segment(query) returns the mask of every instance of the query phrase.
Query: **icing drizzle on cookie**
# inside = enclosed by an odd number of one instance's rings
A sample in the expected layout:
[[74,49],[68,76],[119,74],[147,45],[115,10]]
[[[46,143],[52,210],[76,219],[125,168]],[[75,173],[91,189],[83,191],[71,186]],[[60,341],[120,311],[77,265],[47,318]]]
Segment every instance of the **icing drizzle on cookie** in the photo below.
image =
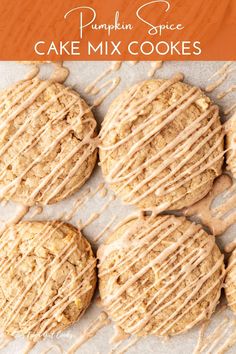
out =
[[[30,231],[31,223],[21,223],[16,226],[14,225],[3,234],[1,240],[1,251],[10,241],[12,246],[6,257],[2,257],[0,263],[0,277],[3,279],[11,279],[11,274],[14,274],[14,270],[24,267],[25,262],[30,261],[33,253],[38,255],[37,271],[35,271],[35,277],[30,279],[27,285],[21,284],[21,280],[14,279],[18,284],[16,293],[12,294],[10,299],[1,297],[1,327],[6,333],[10,327],[11,332],[14,336],[23,331],[24,335],[34,342],[36,342],[48,334],[54,333],[56,324],[64,323],[67,328],[69,321],[66,317],[65,310],[74,303],[81,307],[81,316],[84,310],[82,301],[91,290],[95,275],[94,270],[97,261],[91,256],[88,257],[87,264],[81,269],[71,265],[67,275],[63,275],[63,280],[57,291],[45,302],[41,301],[43,297],[49,290],[56,274],[60,274],[65,263],[71,260],[73,256],[78,249],[78,245],[82,240],[82,234],[67,233],[60,243],[55,244],[55,257],[47,256],[47,250],[46,246],[64,223],[56,222],[45,222],[41,229],[37,232],[36,237],[29,238],[27,248],[16,258],[15,252],[20,246],[26,234]],[[11,326],[21,312],[21,320],[19,324],[19,328],[15,327],[15,333]],[[32,298],[32,290],[40,282],[42,284]],[[30,296],[31,298],[30,303],[26,304]],[[27,278],[28,274],[26,271],[25,275]]]
[[[210,317],[219,299],[221,286],[224,276],[223,255],[219,255],[210,269],[200,276],[194,277],[195,270],[212,254],[215,243],[214,237],[203,237],[205,232],[197,225],[189,223],[185,230],[180,233],[177,238],[171,239],[174,232],[182,228],[185,219],[168,216],[164,216],[160,218],[137,219],[132,223],[124,223],[123,232],[116,238],[101,246],[98,251],[99,265],[99,278],[107,280],[99,286],[105,286],[106,290],[100,293],[103,306],[114,321],[129,334],[142,335],[146,331],[150,334],[165,336],[172,332],[174,325],[178,323],[196,306],[201,302],[212,292],[212,299],[205,308],[200,311],[198,316],[186,328],[182,328],[178,333],[184,331],[205,318]],[[159,323],[152,327],[152,319],[161,317],[162,313],[167,313],[171,307],[170,313]],[[138,266],[140,261],[147,260],[142,267]],[[160,252],[152,253],[156,248],[160,246]],[[206,283],[212,280],[206,289]],[[181,284],[186,284],[180,289]],[[142,287],[142,293],[138,290]],[[192,281],[187,282],[191,277]],[[115,254],[120,254],[116,258]],[[201,291],[202,287],[206,290]]]
[[[213,170],[216,176],[220,173],[220,169],[215,167],[217,163],[223,160],[223,139],[225,133],[220,124],[216,124],[219,119],[218,106],[205,104],[201,100],[201,91],[193,86],[187,92],[165,109],[150,113],[147,117],[133,127],[128,134],[120,137],[112,144],[107,143],[107,137],[113,129],[133,123],[157,97],[174,84],[183,79],[183,74],[177,74],[171,79],[166,81],[158,88],[139,98],[135,98],[146,82],[139,83],[129,90],[126,97],[114,107],[113,111],[103,122],[100,134],[101,142],[99,147],[101,151],[101,166],[105,168],[110,158],[116,160],[104,175],[108,183],[116,185],[115,191],[121,195],[124,202],[128,204],[139,204],[152,194],[167,200],[162,203],[160,201],[154,211],[158,213],[166,209],[171,209],[172,205],[180,201],[189,193],[206,185],[209,181],[203,180],[199,186],[186,188],[185,194],[181,193],[180,197],[174,198],[170,202],[168,196],[178,189],[184,188],[186,184],[190,184],[194,177],[199,176],[207,170]],[[202,111],[197,118],[182,130],[174,139],[170,141],[161,149],[144,159],[142,163],[137,163],[142,157],[142,149],[152,141],[167,125],[172,123],[177,117],[194,103],[202,106]],[[133,139],[135,143],[128,149],[127,153],[117,157],[117,150]],[[190,160],[195,157],[202,148],[213,140],[212,144],[201,157],[189,165]],[[156,161],[162,161],[157,168],[151,168]],[[145,178],[140,178],[144,170],[146,171]],[[208,122],[202,125],[202,121],[208,117]],[[141,138],[136,139],[141,132],[145,132]],[[176,166],[172,166],[176,160],[180,161]],[[154,122],[161,122],[153,127]],[[169,173],[164,172],[169,169]],[[214,158],[210,159],[213,154]]]
[[[64,87],[59,93],[54,95],[36,110],[32,113],[26,116],[24,123],[19,125],[15,132],[11,134],[9,140],[0,148],[0,159],[1,163],[0,174],[1,181],[6,180],[14,160],[24,155],[27,160],[30,155],[33,148],[37,148],[37,145],[45,138],[52,128],[56,129],[57,124],[63,121],[75,104],[79,105],[80,111],[73,123],[69,124],[63,130],[58,132],[54,139],[39,152],[39,154],[18,173],[15,178],[7,183],[1,183],[0,194],[0,199],[12,199],[19,190],[22,184],[33,171],[37,169],[37,165],[47,160],[48,156],[57,148],[66,137],[78,129],[82,129],[85,124],[87,127],[87,131],[77,145],[72,147],[58,162],[40,181],[37,187],[25,199],[25,205],[32,205],[38,202],[41,204],[48,204],[60,194],[64,197],[73,192],[73,189],[68,191],[65,189],[69,182],[76,176],[82,165],[84,165],[91,154],[93,154],[97,146],[97,140],[94,136],[94,132],[96,125],[95,120],[86,116],[90,109],[84,107],[80,98],[77,94],[72,92],[68,87]],[[2,130],[2,139],[5,131],[9,127],[17,120],[18,116],[28,112],[39,96],[45,94],[50,91],[53,81],[39,81],[37,78],[30,81],[20,83],[13,89],[7,91],[0,105],[2,109],[0,117],[0,126]],[[28,128],[32,125],[39,119],[41,115],[51,111],[53,106],[65,93],[70,96],[69,104],[63,105],[59,111],[55,112],[52,119],[47,121],[34,135],[28,138],[11,158],[5,162],[5,155],[14,148],[22,134],[26,134]],[[68,174],[62,178],[64,171],[64,167],[76,157],[78,157]],[[80,184],[81,186],[90,175],[85,173],[84,177]],[[25,100],[21,100],[26,94],[28,95]],[[7,101],[14,97],[11,101],[10,106]]]
[[154,76],[157,70],[161,68],[163,64],[163,61],[153,61],[155,62],[151,62],[151,67],[149,71],[148,72],[148,77],[150,77],[150,78]]

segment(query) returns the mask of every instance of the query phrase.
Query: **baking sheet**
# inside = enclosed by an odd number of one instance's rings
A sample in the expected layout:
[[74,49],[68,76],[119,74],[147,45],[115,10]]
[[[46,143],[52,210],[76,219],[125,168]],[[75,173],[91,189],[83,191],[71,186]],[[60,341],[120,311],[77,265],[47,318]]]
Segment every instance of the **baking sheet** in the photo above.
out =
[[[192,353],[196,345],[199,331],[199,325],[185,334],[174,337],[167,341],[154,337],[148,337],[141,340],[127,352],[129,353],[142,354],[156,353],[165,354],[185,354]],[[223,62],[190,62],[165,62],[162,68],[156,72],[155,77],[166,78],[177,72],[184,73],[186,82],[204,88],[209,83],[208,78],[223,66]],[[128,63],[123,63],[121,69],[117,72],[112,73],[111,77],[121,76],[121,82],[114,92],[108,96],[102,104],[93,110],[99,126],[100,125],[110,103],[122,90],[143,79],[147,79],[150,68],[150,62],[140,62],[135,65]],[[65,62],[64,65],[70,68],[70,75],[65,83],[74,87],[89,104],[93,104],[93,96],[85,94],[84,88],[111,64],[107,62]],[[68,330],[62,333],[54,340],[48,338],[38,344],[31,353],[40,353],[47,348],[51,347],[52,343],[58,342],[65,349],[69,348],[76,340],[81,333],[96,316],[101,310],[93,302],[80,321]],[[116,216],[115,224],[137,209],[124,205],[118,200],[114,200],[103,214],[94,222],[84,229],[84,234],[92,243],[94,250],[99,246],[92,241],[96,236],[108,223],[112,217]],[[90,187],[94,190],[103,180],[100,168],[97,166],[89,180],[81,190],[70,198],[57,204],[45,207],[43,213],[36,218],[42,220],[59,218],[61,213],[72,208],[73,203],[86,188]],[[81,347],[77,352],[83,354],[108,354],[113,346],[108,343],[113,334],[113,326],[109,325],[98,332],[96,336]],[[14,62],[0,62],[0,89],[4,89],[26,75],[30,68],[26,65]],[[100,211],[113,193],[109,192],[104,198],[98,193],[85,204],[71,220],[76,225],[79,219],[86,221],[92,213]],[[236,99],[236,92],[229,94],[223,100],[216,99],[217,93],[228,88],[235,82],[236,72],[232,72],[222,85],[209,95],[224,109],[232,105]],[[18,338],[1,351],[1,353],[20,353],[26,344],[23,338]],[[0,206],[0,220],[9,219],[16,211],[16,204],[10,203],[5,206]],[[220,247],[234,239],[236,232],[236,224],[228,229],[223,236],[216,240]],[[225,316],[233,317],[232,312],[228,310],[214,316],[209,329],[210,334],[218,324],[222,322]],[[46,64],[41,67],[41,78],[48,78],[52,70],[52,65]],[[236,346],[227,352],[231,354],[236,353]],[[58,349],[54,348],[50,353],[58,353]],[[216,353],[215,348],[211,353]]]

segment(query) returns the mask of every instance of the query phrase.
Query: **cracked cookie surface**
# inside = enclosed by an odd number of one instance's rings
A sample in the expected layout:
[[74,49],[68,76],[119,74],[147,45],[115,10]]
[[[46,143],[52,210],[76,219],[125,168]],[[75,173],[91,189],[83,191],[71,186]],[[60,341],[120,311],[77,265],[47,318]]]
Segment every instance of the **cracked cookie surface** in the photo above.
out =
[[140,209],[158,211],[178,209],[191,205],[205,196],[211,188],[215,177],[221,174],[224,151],[224,139],[218,109],[201,90],[181,82],[183,76],[179,74],[168,80],[150,80],[139,83],[124,92],[113,101],[105,117],[100,134],[101,141],[100,152],[101,167],[106,180],[117,195],[127,204],[137,205]]
[[207,233],[200,227],[183,218],[168,215],[166,216],[137,218],[136,216],[125,221],[110,235],[105,243],[98,250],[99,287],[102,305],[115,323],[126,333],[140,336],[151,335],[164,336],[175,335],[186,331],[196,324],[203,320],[211,317],[219,300],[225,272],[223,257],[215,242],[215,238]]
[[77,229],[70,225],[58,221],[40,222],[35,221],[31,222],[26,221],[10,227],[5,231],[1,238],[0,257],[1,262],[0,271],[0,326],[3,332],[11,336],[24,335],[29,339],[37,341],[44,337],[57,333],[65,329],[80,318],[90,303],[96,284],[96,262],[90,244]]
[[96,163],[97,151],[96,147],[97,143],[95,134],[96,122],[90,109],[75,91],[60,84],[49,81],[42,81],[37,78],[31,80],[19,82],[7,90],[1,93],[0,102],[0,199],[10,199],[27,205],[55,203],[69,196],[81,187],[89,177]]

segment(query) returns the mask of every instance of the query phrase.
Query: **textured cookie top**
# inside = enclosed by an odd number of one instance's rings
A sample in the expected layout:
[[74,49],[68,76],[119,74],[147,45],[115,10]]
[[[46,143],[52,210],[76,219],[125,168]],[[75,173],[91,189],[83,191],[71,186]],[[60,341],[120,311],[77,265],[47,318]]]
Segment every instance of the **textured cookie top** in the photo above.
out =
[[236,249],[235,249],[229,259],[229,261],[227,269],[227,275],[225,281],[225,291],[228,304],[235,313],[236,313]]
[[56,202],[71,194],[81,186],[90,176],[96,161],[96,147],[97,141],[94,133],[96,125],[93,115],[87,105],[76,92],[60,84],[36,79],[21,82],[1,93],[0,100],[0,199],[11,199],[31,206],[36,203],[45,204]]
[[112,103],[102,125],[100,136],[101,140],[100,153],[101,167],[106,180],[125,203],[134,204],[143,209],[154,209],[161,211],[168,209],[177,209],[188,206],[201,199],[211,188],[214,178],[220,174],[223,160],[223,136],[218,109],[201,90],[181,82],[182,76],[179,74],[169,80],[152,80],[141,82],[124,92]]
[[23,335],[33,340],[38,340],[42,337],[59,332],[78,320],[90,303],[96,284],[96,262],[90,245],[78,230],[71,226],[58,221],[50,222],[23,222],[7,229],[0,240],[0,258],[1,262],[0,271],[0,324],[1,330],[10,335]]
[[141,335],[151,334],[161,336],[174,335],[184,332],[200,321],[211,316],[219,300],[224,273],[223,257],[215,243],[214,237],[209,235],[198,225],[193,224],[185,219],[172,216],[161,216],[157,217],[133,218],[119,226],[98,251],[99,265],[99,286],[102,304],[115,323],[127,333]]
[[235,179],[236,177],[236,115],[235,113],[227,123],[226,128],[227,131],[226,138],[227,149],[228,151],[226,155],[227,168],[232,174]]

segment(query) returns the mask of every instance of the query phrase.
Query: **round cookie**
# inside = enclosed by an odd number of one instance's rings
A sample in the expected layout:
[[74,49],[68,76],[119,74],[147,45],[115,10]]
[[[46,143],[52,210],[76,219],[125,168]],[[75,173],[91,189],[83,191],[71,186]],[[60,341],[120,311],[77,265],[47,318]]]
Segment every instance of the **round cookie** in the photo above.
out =
[[226,138],[226,145],[227,151],[226,158],[227,168],[232,174],[235,179],[236,177],[236,114],[234,114],[226,124],[226,132],[227,130]]
[[179,74],[168,80],[151,80],[138,83],[118,96],[111,105],[104,120],[100,134],[101,141],[100,148],[100,157],[102,170],[105,178],[115,192],[126,203],[136,205],[140,208],[146,210],[155,209],[158,213],[164,210],[179,209],[191,205],[205,196],[211,188],[215,177],[221,174],[221,169],[223,161],[223,146],[224,142],[222,128],[219,116],[219,110],[201,90],[181,82],[183,76]]
[[228,304],[232,310],[232,311],[236,313],[236,248],[231,255],[229,259],[226,278],[225,281],[225,291]]
[[32,222],[22,222],[7,229],[0,240],[0,258],[1,262],[0,271],[0,326],[2,331],[8,335],[25,335],[28,339],[36,341],[45,336],[49,336],[62,331],[80,318],[90,303],[96,284],[96,261],[89,243],[75,227],[58,221],[40,222]]
[[99,269],[99,286],[101,301],[106,311],[115,323],[126,333],[140,336],[149,335],[165,336],[178,334],[186,331],[199,322],[211,316],[219,300],[224,273],[224,265],[223,258],[215,242],[214,237],[209,235],[198,225],[193,224],[182,217],[178,218],[174,216],[161,216],[157,217],[131,218],[117,228],[104,245],[98,249]]
[[36,78],[31,80],[19,82],[7,90],[1,93],[0,100],[0,199],[10,199],[27,205],[55,203],[70,195],[81,187],[89,177],[95,165],[97,156],[97,139],[95,135],[96,122],[90,109],[75,91],[58,83],[50,81],[43,81]]

